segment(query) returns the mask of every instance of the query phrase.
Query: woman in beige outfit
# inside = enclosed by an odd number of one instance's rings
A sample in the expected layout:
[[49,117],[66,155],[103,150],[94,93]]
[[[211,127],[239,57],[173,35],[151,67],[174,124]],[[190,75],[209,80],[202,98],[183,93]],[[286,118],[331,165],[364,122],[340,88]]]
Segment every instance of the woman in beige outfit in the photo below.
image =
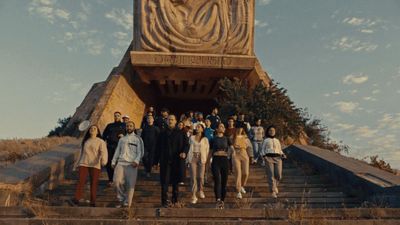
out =
[[237,198],[242,200],[242,194],[246,194],[246,191],[244,187],[246,185],[249,175],[249,170],[250,162],[253,158],[253,154],[252,145],[244,130],[244,126],[241,126],[236,129],[236,132],[233,138],[233,142],[234,150],[232,154],[233,168],[234,173],[236,180],[236,184]]
[[198,190],[200,199],[205,199],[204,188],[204,181],[206,165],[209,152],[209,148],[210,146],[207,137],[205,137],[203,124],[197,124],[196,129],[196,135],[191,136],[189,142],[190,146],[186,163],[190,164],[191,178],[192,197],[191,202],[192,204],[196,204],[198,200],[196,194]]

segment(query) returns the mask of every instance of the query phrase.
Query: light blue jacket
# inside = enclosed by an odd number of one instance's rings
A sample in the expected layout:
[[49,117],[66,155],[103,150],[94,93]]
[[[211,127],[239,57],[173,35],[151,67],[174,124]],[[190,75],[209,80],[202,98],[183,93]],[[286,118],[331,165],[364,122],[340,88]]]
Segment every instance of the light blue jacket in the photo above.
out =
[[138,164],[139,164],[140,161],[144,154],[144,145],[142,140],[139,136],[134,133],[130,134],[127,134],[121,138],[120,139],[113,158],[112,161],[112,165],[116,165],[117,163],[121,165],[129,165],[133,163],[134,162]]

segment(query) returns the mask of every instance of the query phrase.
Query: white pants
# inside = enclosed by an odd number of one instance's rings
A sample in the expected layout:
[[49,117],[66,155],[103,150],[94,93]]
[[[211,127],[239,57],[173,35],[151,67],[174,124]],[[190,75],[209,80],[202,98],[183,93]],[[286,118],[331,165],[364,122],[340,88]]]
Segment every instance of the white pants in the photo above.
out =
[[123,166],[125,165],[118,165],[118,163],[114,171],[114,183],[116,187],[117,197],[120,202],[124,204],[128,204],[129,208],[132,204],[132,200],[134,193],[136,182],[137,180],[138,168],[135,168],[131,165]]

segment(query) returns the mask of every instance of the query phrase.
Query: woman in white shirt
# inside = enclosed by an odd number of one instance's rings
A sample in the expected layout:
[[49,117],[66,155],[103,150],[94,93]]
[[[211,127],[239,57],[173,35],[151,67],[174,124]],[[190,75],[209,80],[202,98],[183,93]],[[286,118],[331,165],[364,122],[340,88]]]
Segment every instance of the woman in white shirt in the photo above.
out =
[[196,126],[196,134],[190,137],[189,144],[190,142],[190,147],[186,161],[190,166],[191,176],[191,180],[192,198],[191,203],[196,204],[198,200],[196,194],[199,189],[199,196],[201,199],[205,199],[204,189],[204,185],[205,169],[209,152],[209,142],[207,138],[204,133],[204,127],[201,123]]
[[99,178],[101,171],[101,167],[107,165],[108,155],[106,144],[101,138],[101,134],[99,129],[96,125],[92,125],[87,132],[84,137],[82,143],[82,148],[79,155],[77,160],[74,166],[74,170],[78,169],[79,179],[77,184],[76,189],[75,195],[73,199],[69,201],[70,204],[75,206],[80,204],[82,201],[84,186],[86,182],[87,176],[90,175],[90,206],[95,207],[97,189]]
[[273,126],[271,126],[266,129],[267,137],[263,142],[262,146],[261,153],[265,161],[266,167],[269,186],[273,198],[277,198],[277,194],[279,193],[278,186],[279,183],[282,178],[282,160],[285,156],[282,150],[280,142],[276,137],[275,139],[276,132],[276,128]]

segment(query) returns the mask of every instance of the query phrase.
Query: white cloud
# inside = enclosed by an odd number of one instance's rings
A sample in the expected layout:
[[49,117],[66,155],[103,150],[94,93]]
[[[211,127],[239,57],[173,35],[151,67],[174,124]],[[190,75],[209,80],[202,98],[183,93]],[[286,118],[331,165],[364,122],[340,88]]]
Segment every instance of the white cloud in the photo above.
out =
[[73,32],[69,31],[64,33],[63,37],[58,40],[58,43],[62,44],[66,46],[68,51],[73,52],[71,51],[76,51],[80,48],[84,49],[86,52],[92,55],[98,55],[102,54],[105,45],[99,38],[98,40],[99,32],[96,30],[91,30],[87,31]]
[[365,83],[369,79],[367,75],[361,74],[350,74],[346,76],[342,79],[342,81],[343,83],[348,85],[353,84],[360,84]]
[[56,8],[55,13],[58,17],[63,19],[65,20],[69,20],[70,16],[70,13],[65,10],[61,9],[57,9]]
[[53,24],[57,21],[55,20],[61,19],[66,21],[70,20],[70,13],[66,10],[59,7],[54,0],[33,0],[29,3],[28,10],[31,15],[37,15],[47,20],[49,23]]
[[382,91],[380,89],[376,89],[372,91],[372,94],[376,95],[377,94],[378,94]]
[[360,32],[370,34],[374,33],[374,30],[370,29],[361,29]]
[[359,104],[359,103],[348,101],[350,102],[342,101],[339,102],[337,102],[333,105],[339,108],[337,109],[343,113],[351,114],[352,113],[358,108]]
[[349,92],[353,95],[359,92],[358,91],[357,89],[354,89]]
[[352,25],[357,26],[361,25],[365,23],[365,19],[364,18],[360,18],[352,17],[353,18],[347,17],[349,18],[346,18],[341,22]]
[[382,117],[378,122],[379,122],[379,128],[396,130],[399,129],[400,129],[400,113],[395,114],[391,114],[385,113]]
[[109,12],[105,14],[105,17],[109,19],[116,24],[123,27],[124,29],[129,31],[133,30],[133,14],[129,12],[128,12],[124,9],[120,9],[114,8]]
[[336,123],[336,127],[335,131],[343,131],[352,129],[356,126],[355,125],[344,123],[338,123],[337,125]]
[[111,48],[111,49],[110,51],[112,56],[116,58],[120,58],[121,57],[123,53],[121,49],[117,48]]
[[262,27],[266,27],[269,25],[267,24],[269,23],[265,22],[255,19],[255,26],[257,27],[264,28]]
[[261,5],[266,5],[270,4],[272,0],[257,0],[260,6]]
[[89,38],[84,42],[87,47],[87,50],[89,54],[94,55],[100,55],[102,52],[105,45],[100,41],[101,40]]
[[352,132],[356,135],[361,138],[371,138],[375,136],[378,132],[378,130],[376,129],[372,129],[367,126],[362,126],[357,128]]
[[377,101],[377,99],[373,97],[369,96],[362,98],[366,101]]
[[371,52],[375,51],[378,47],[378,45],[367,41],[363,41],[353,38],[345,36],[344,36],[339,39],[334,41],[333,41],[332,45],[328,46],[331,50],[351,51],[356,52]]

